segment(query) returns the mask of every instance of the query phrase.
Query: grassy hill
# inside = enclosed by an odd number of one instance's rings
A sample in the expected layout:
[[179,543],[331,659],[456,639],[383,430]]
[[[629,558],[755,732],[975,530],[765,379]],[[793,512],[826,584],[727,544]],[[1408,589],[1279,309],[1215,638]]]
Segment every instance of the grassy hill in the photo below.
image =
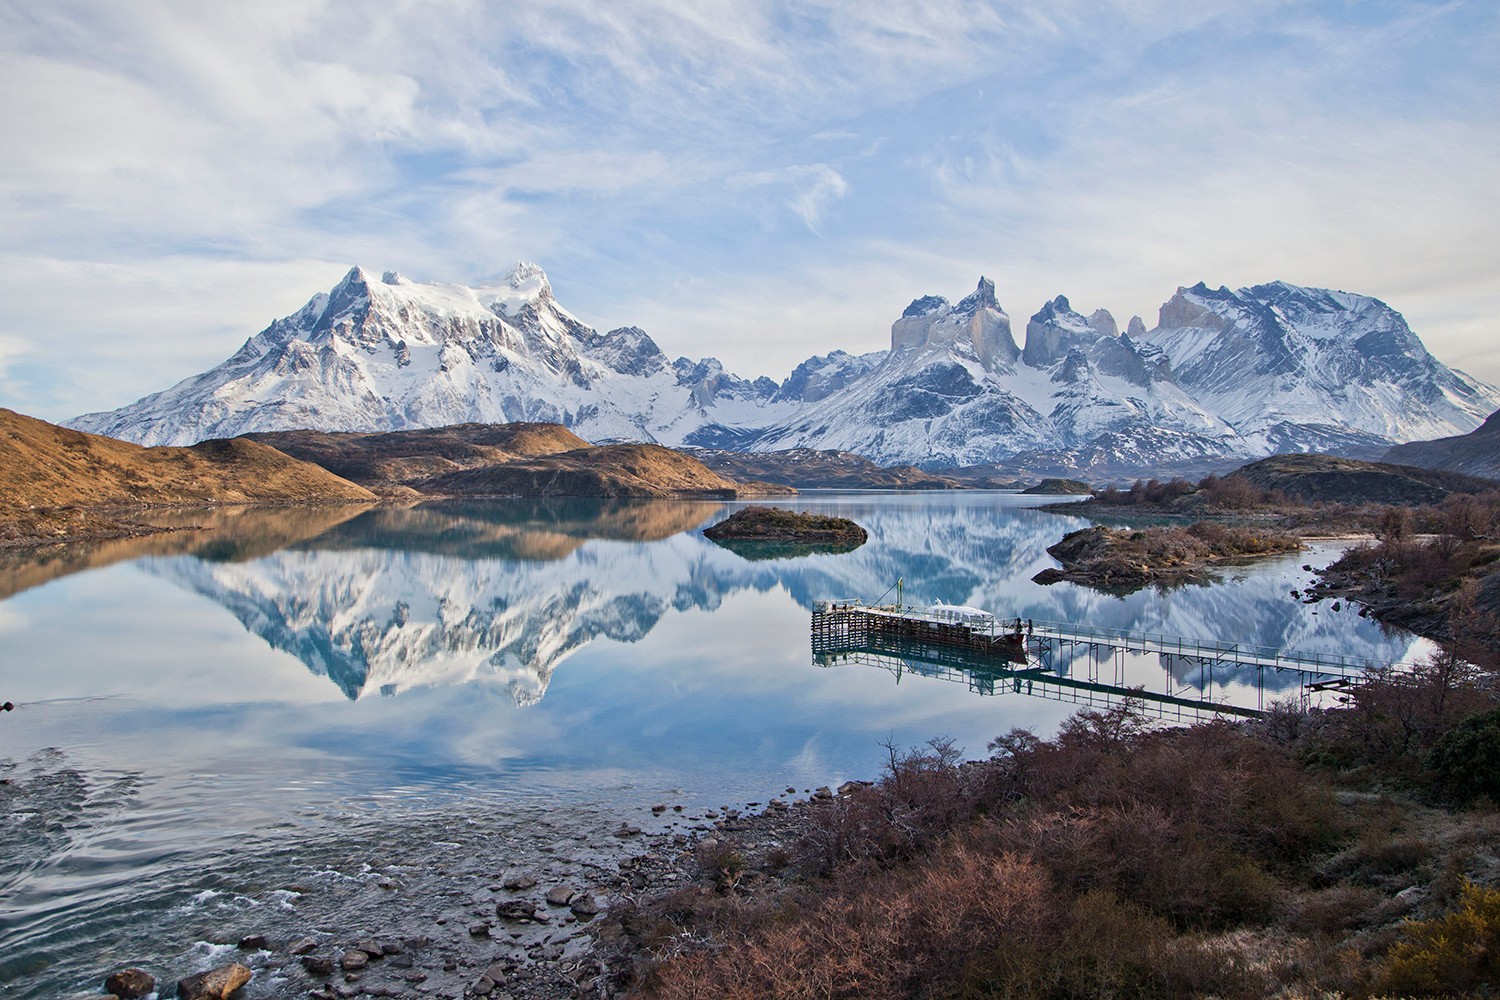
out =
[[375,500],[373,493],[318,466],[288,456],[267,445],[241,439],[206,441],[190,447],[146,447],[68,429],[4,409],[0,412],[0,546],[84,537],[117,537],[147,530],[115,517],[111,512],[135,508],[218,504],[343,503]]
[[306,430],[249,434],[244,437],[266,444],[293,457],[316,464],[342,477],[376,491],[387,492],[444,474],[493,466],[586,448],[590,444],[558,423],[470,424],[436,428],[374,433],[337,433]]
[[741,494],[742,485],[724,478],[686,454],[654,444],[619,444],[582,448],[558,454],[438,475],[412,484],[423,493],[464,496],[589,497],[657,497],[710,496],[731,498]]
[[1369,462],[1316,454],[1275,455],[1244,466],[1226,478],[1241,478],[1264,490],[1277,491],[1292,499],[1308,502],[1375,503],[1413,505],[1438,502],[1452,494],[1481,493],[1498,487],[1494,481],[1462,474],[1403,465]]

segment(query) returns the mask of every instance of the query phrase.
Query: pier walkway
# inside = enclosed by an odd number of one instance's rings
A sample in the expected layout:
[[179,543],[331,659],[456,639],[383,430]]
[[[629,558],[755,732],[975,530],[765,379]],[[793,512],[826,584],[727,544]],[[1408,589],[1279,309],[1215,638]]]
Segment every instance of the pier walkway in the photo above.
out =
[[[1098,694],[1120,696],[1137,688],[1127,683],[1127,654],[1154,656],[1165,672],[1164,691],[1140,694],[1178,706],[1243,715],[1264,712],[1267,696],[1292,695],[1306,705],[1317,692],[1342,689],[1370,670],[1413,666],[1343,654],[1290,650],[1253,644],[1189,638],[1158,633],[1039,620],[998,619],[976,609],[936,606],[872,605],[852,600],[816,602],[810,634],[815,660],[825,665],[857,655],[896,671],[904,669],[967,680],[979,693],[994,693],[994,681],[1004,679],[999,690],[1016,690],[1035,681],[1051,688],[1081,688]],[[1231,686],[1240,704],[1228,705],[1223,694]]]

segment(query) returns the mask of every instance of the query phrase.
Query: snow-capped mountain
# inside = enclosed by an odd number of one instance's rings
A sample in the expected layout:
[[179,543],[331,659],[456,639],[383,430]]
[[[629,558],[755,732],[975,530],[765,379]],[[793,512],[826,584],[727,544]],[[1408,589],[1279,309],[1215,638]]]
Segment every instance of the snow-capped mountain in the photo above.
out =
[[1311,450],[1345,452],[1369,447],[1377,456],[1389,443],[1453,434],[1452,428],[1474,429],[1500,402],[1500,391],[1446,367],[1431,356],[1399,313],[1375,298],[1277,282],[1234,290],[1197,285],[1181,289],[1161,308],[1159,324],[1141,339],[1165,352],[1178,385],[1233,425],[1257,454]]
[[555,421],[596,442],[628,440],[751,451],[809,448],[852,452],[881,463],[941,468],[1049,456],[1078,471],[1118,475],[1181,463],[1239,461],[1281,451],[1321,450],[1363,456],[1399,441],[1466,433],[1500,405],[1500,391],[1437,363],[1395,311],[1372,297],[1278,283],[1243,289],[1182,288],[1164,305],[1154,330],[1133,317],[1124,335],[1104,308],[1085,316],[1059,295],[1029,318],[1022,347],[989,279],[956,304],[932,294],[915,299],[890,327],[890,349],[857,355],[836,351],[804,361],[783,382],[737,377],[714,358],[669,360],[647,333],[634,326],[598,333],[560,307],[541,268],[524,262],[504,277],[472,287],[417,283],[391,271],[378,280],[356,267],[335,288],[250,339],[224,364],[116,411],[81,415],[70,426],[148,444],[178,444],[254,431],[299,429],[379,431],[470,422]]
[[702,426],[733,425],[747,411],[763,421],[776,385],[766,378],[755,383],[724,372],[716,360],[670,362],[646,333],[632,326],[601,334],[577,320],[556,302],[544,271],[523,261],[508,276],[473,287],[416,283],[393,271],[376,280],[356,266],[329,293],[315,295],[299,312],[271,324],[221,365],[119,410],[76,417],[71,426],[146,444],[181,444],[250,432],[301,428],[373,431],[474,422],[545,421],[562,423],[591,441],[640,440],[678,443]]
[[993,282],[982,278],[975,292],[954,305],[935,295],[914,300],[892,327],[890,351],[826,364],[819,375],[834,367],[841,391],[817,397],[791,419],[770,427],[757,438],[750,450],[804,447],[850,451],[886,464],[913,463],[931,468],[996,462],[1022,452],[1054,452],[1077,447],[1109,434],[1142,442],[1150,464],[1246,452],[1232,427],[1195,402],[1172,381],[1164,353],[1119,335],[1112,315],[1102,309],[1085,319],[1061,296],[1048,303],[1028,322],[1024,352],[1014,341],[1009,317],[996,300]]

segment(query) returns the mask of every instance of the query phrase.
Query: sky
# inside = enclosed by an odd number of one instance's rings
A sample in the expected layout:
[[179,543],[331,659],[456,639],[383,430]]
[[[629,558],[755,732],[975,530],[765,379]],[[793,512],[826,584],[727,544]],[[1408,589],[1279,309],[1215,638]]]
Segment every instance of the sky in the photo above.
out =
[[1276,280],[1374,295],[1401,311],[1438,360],[1500,384],[1500,4],[1473,2],[1206,0],[1023,3],[1006,0],[510,0],[171,2],[167,0],[0,0],[0,405],[54,421],[125,404],[223,361],[247,338],[333,285],[352,264],[427,281],[474,283],[530,259],[546,268],[560,304],[598,330],[640,325],[672,356],[717,357],[739,375],[781,378],[811,354],[888,348],[890,325],[913,298],[935,293],[956,301],[989,276],[1020,340],[1027,318],[1054,295],[1151,325],[1178,285],[1240,286]]

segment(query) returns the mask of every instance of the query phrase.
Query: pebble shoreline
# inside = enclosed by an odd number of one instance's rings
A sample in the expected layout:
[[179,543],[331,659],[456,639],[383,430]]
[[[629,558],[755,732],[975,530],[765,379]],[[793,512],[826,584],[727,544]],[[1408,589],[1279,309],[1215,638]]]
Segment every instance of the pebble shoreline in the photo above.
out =
[[[422,901],[424,932],[409,933],[413,915],[405,909],[391,920],[403,930],[320,933],[285,941],[254,933],[239,939],[212,971],[244,966],[252,976],[247,986],[224,996],[351,1000],[358,997],[407,998],[411,1000],[557,1000],[616,996],[609,960],[620,960],[597,943],[593,932],[606,922],[611,905],[633,906],[712,877],[701,870],[700,852],[726,846],[752,860],[798,840],[812,811],[837,798],[827,787],[797,793],[792,787],[770,802],[686,813],[681,806],[654,805],[652,817],[679,818],[692,826],[653,832],[625,822],[602,843],[580,844],[582,858],[565,855],[562,843],[540,849],[549,860],[532,868],[517,868],[477,882],[472,874],[440,873],[447,904],[434,911],[433,900]],[[168,973],[154,982],[158,998],[175,996],[176,982]],[[397,897],[402,887],[396,880],[382,879],[376,884]],[[107,992],[78,994],[98,1000],[135,998]],[[392,908],[405,908],[407,901],[393,897]],[[852,781],[839,789],[839,795],[862,783]],[[140,970],[100,970],[116,976]],[[193,1000],[220,994],[192,993]]]

